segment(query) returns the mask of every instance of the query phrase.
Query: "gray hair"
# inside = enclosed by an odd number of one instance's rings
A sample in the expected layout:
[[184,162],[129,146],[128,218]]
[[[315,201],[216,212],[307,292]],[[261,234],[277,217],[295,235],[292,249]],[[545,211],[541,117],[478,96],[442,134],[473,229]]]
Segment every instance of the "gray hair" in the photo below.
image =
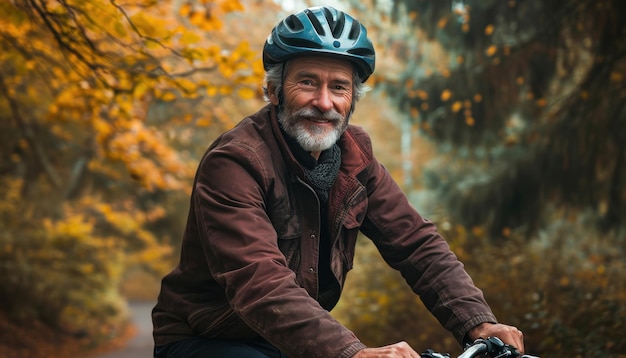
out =
[[[282,98],[283,77],[290,62],[286,61],[276,64],[270,65],[266,71],[265,76],[265,86],[263,86],[264,98],[266,102],[269,102],[269,93],[267,84],[271,83],[275,84],[275,88],[274,93],[278,99],[282,102]],[[363,83],[362,83],[357,71],[356,68],[353,72],[353,76],[352,83],[353,81],[352,111],[354,110],[355,104],[365,96],[365,95],[371,88]]]

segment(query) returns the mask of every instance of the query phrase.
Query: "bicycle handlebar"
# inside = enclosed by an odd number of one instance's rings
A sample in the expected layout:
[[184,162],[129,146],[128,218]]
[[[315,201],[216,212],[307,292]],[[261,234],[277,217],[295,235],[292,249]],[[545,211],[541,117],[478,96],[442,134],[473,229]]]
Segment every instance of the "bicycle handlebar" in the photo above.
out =
[[[507,357],[516,358],[540,358],[529,355],[521,355],[519,351],[514,347],[506,344],[496,337],[489,337],[485,339],[481,338],[476,340],[473,344],[469,345],[462,354],[457,357],[460,358],[470,358],[488,355],[493,358],[503,358]],[[450,355],[446,353],[438,353],[429,349],[421,354],[421,357],[426,358],[450,358]]]

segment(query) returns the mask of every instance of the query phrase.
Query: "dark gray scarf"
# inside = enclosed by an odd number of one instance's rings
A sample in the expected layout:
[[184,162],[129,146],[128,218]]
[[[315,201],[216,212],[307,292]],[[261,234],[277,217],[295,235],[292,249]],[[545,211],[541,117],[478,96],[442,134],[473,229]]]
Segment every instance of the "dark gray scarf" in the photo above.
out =
[[317,165],[312,169],[304,168],[306,179],[310,182],[320,199],[321,203],[326,204],[328,200],[330,189],[334,182],[338,174],[341,162],[341,151],[338,145],[336,143],[333,147],[320,153]]

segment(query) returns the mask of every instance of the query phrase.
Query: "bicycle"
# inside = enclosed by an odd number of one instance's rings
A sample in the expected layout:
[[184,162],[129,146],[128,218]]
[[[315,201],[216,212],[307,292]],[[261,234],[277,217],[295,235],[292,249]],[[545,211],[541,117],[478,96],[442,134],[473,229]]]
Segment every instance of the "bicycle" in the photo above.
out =
[[[457,357],[460,358],[470,358],[482,356],[488,356],[494,358],[503,358],[507,357],[516,358],[540,358],[532,355],[523,355],[514,347],[506,344],[496,337],[489,337],[484,339],[482,338],[475,340],[472,344],[467,346],[462,354]],[[446,353],[439,353],[429,349],[421,354],[421,358],[450,358],[450,355]]]

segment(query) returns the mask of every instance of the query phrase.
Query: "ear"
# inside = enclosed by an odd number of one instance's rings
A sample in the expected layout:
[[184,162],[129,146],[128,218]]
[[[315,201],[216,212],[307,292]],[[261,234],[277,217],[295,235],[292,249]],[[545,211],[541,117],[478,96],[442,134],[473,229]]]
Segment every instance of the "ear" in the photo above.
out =
[[269,82],[268,84],[267,82],[267,88],[268,98],[272,104],[276,106],[279,105],[279,100],[275,92],[276,88],[276,87],[273,83]]

